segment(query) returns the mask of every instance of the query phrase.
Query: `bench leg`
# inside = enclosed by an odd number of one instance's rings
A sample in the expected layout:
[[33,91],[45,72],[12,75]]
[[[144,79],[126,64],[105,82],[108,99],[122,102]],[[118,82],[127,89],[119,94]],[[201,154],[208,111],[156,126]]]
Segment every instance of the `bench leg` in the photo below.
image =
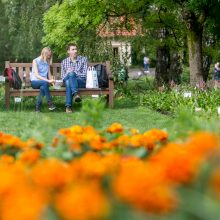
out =
[[108,104],[110,108],[113,108],[114,106],[114,85],[113,80],[109,80],[109,94],[107,98],[108,98]]
[[110,94],[108,98],[109,98],[108,103],[109,107],[112,108],[114,107],[114,101],[113,94]]
[[10,87],[9,82],[6,82],[5,85],[5,104],[6,108],[9,108],[10,106]]

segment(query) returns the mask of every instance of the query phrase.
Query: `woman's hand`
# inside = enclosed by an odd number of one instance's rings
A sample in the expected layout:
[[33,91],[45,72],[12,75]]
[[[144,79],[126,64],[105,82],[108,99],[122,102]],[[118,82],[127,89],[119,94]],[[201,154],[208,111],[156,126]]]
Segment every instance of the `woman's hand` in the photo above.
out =
[[54,82],[55,84],[55,80],[53,79],[49,79],[48,82],[49,83],[53,84]]

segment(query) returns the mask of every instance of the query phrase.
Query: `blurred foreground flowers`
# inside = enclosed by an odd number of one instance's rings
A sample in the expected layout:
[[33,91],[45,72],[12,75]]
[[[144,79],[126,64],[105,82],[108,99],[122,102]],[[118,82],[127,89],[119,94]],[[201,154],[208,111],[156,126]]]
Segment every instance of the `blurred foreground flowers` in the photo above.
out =
[[[52,141],[50,146],[46,146],[32,139],[25,141],[11,135],[0,133],[0,220],[28,220],[51,219],[78,220],[115,219],[119,216],[123,216],[121,208],[132,215],[128,219],[135,219],[134,215],[139,215],[138,219],[152,219],[151,217],[163,219],[168,216],[176,216],[176,219],[214,219],[220,212],[220,167],[219,160],[220,156],[219,139],[216,135],[206,132],[196,132],[184,140],[179,139],[176,143],[169,142],[167,133],[162,130],[154,129],[147,131],[142,134],[136,129],[131,129],[127,134],[121,124],[115,123],[102,132],[91,126],[76,126],[60,129]],[[185,207],[186,202],[191,203],[191,209]],[[199,213],[196,207],[203,209]]]

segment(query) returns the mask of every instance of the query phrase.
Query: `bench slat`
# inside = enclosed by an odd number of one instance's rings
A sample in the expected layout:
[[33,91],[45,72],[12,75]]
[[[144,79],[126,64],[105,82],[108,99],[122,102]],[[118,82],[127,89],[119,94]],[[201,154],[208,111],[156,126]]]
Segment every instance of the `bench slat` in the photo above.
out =
[[[38,96],[39,94],[39,89],[25,89],[21,90],[11,90],[10,92],[10,96],[21,96],[19,97],[26,96]],[[79,94],[82,95],[105,95],[109,94],[109,89],[79,89]],[[50,90],[50,94],[53,96],[65,96],[66,94],[66,93],[65,89],[62,89],[58,90]]]

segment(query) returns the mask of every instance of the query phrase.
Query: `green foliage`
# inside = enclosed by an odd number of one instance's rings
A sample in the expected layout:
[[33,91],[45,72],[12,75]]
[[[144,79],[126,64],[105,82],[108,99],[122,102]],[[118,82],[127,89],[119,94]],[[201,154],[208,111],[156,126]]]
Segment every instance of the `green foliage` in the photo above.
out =
[[[208,118],[208,117],[213,116],[218,116],[217,109],[220,105],[220,101],[219,98],[220,92],[218,91],[212,90],[206,91],[202,91],[188,87],[181,87],[181,88],[177,90],[160,92],[158,91],[147,91],[145,95],[142,97],[141,104],[151,108],[157,111],[167,114],[173,113],[177,113],[181,108],[186,108],[191,111],[198,115],[202,115]],[[184,97],[184,93],[186,93],[187,92],[191,92],[192,96],[193,97]]]
[[30,61],[39,54],[42,48],[41,39],[43,35],[42,26],[42,18],[43,14],[50,6],[56,2],[56,0],[43,1],[43,0],[36,1],[32,0],[23,0],[25,1],[17,0],[12,0],[10,1],[6,0],[0,3],[1,16],[0,23],[0,36],[1,34],[0,47],[1,51],[0,60],[1,62],[6,60],[15,61]]
[[105,103],[102,100],[98,99],[88,99],[84,101],[82,107],[82,116],[83,124],[86,125],[91,125],[95,127],[99,127],[100,126],[103,119]]

